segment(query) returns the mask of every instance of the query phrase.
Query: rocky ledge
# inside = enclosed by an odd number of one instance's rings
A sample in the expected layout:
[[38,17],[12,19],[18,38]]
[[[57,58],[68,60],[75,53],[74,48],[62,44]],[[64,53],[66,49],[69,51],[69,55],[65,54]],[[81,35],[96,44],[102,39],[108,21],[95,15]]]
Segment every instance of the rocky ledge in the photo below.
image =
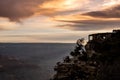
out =
[[113,32],[111,33],[101,33],[93,34],[89,35],[89,40],[87,44],[86,43],[87,56],[85,55],[80,54],[79,50],[81,50],[77,47],[75,47],[75,48],[70,54],[70,56],[66,56],[66,57],[62,62],[58,62],[55,67],[54,69],[56,72],[56,74],[49,80],[120,80],[120,30],[113,30]]

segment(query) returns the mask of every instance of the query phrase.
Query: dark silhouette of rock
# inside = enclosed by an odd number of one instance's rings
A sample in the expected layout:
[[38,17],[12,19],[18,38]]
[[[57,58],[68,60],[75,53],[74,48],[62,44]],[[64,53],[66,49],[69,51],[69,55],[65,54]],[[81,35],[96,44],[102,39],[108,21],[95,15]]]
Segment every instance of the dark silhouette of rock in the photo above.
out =
[[56,73],[51,80],[120,80],[120,47],[120,30],[113,30],[113,32],[109,33],[104,33],[90,34],[89,36],[89,40],[85,46],[86,50],[86,53],[82,52],[82,54],[80,53],[80,49],[81,50],[79,46],[76,46],[75,48],[70,54],[72,58],[68,58],[70,57],[68,56],[65,58],[63,63],[59,62],[57,64],[54,69],[56,72]]

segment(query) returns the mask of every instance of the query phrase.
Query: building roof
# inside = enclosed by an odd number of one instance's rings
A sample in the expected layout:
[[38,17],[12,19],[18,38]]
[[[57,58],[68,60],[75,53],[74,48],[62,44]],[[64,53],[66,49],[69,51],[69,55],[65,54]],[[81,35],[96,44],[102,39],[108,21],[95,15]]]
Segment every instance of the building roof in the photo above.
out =
[[91,34],[88,36],[93,36],[102,35],[106,35],[111,34],[120,33],[120,32],[119,28],[118,30],[113,30],[113,32],[101,33]]

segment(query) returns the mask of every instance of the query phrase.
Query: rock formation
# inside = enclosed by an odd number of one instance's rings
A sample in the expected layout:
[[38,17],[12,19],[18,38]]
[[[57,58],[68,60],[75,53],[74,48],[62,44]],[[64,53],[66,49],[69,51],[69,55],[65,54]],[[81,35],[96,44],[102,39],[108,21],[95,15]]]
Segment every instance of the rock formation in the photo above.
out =
[[89,35],[89,40],[85,46],[87,51],[87,56],[85,55],[80,54],[79,49],[78,47],[75,47],[74,51],[73,51],[69,54],[71,55],[70,57],[68,56],[62,61],[64,62],[58,62],[55,67],[54,69],[56,72],[56,74],[49,80],[120,80],[120,47],[120,30],[113,30],[113,32],[109,33],[101,33],[93,34]]

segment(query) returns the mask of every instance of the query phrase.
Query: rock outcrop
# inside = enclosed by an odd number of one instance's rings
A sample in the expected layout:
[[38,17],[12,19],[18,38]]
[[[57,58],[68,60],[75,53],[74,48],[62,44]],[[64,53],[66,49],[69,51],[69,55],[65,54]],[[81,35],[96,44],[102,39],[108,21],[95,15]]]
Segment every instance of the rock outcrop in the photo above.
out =
[[56,72],[56,73],[51,80],[120,80],[120,47],[120,30],[113,30],[113,32],[109,33],[101,33],[93,34],[89,35],[89,40],[87,44],[86,43],[87,56],[85,55],[80,54],[79,49],[78,47],[75,47],[74,51],[73,51],[69,54],[71,55],[70,57],[68,56],[62,61],[64,62],[58,62],[55,67],[54,69]]

